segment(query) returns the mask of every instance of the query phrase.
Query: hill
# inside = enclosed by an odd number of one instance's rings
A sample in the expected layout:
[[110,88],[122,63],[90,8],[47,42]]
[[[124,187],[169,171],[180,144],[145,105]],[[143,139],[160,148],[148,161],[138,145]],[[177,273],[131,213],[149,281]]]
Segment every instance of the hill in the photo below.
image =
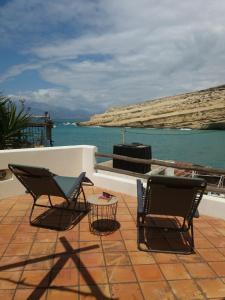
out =
[[225,129],[225,85],[219,86],[203,90],[153,100],[149,100],[144,102],[132,105],[110,108],[105,113],[92,116],[89,121],[77,123],[81,126],[95,126],[118,127],[141,127],[164,128],[181,128],[204,129]]

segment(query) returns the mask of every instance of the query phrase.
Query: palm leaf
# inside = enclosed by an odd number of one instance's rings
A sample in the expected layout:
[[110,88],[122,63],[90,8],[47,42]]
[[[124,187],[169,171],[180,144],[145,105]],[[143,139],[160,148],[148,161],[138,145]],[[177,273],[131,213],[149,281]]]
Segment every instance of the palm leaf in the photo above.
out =
[[26,134],[23,131],[28,125],[30,121],[30,115],[25,111],[23,106],[18,112],[16,105],[12,102],[10,98],[0,95],[0,149],[15,148],[21,147],[24,142],[27,138]]

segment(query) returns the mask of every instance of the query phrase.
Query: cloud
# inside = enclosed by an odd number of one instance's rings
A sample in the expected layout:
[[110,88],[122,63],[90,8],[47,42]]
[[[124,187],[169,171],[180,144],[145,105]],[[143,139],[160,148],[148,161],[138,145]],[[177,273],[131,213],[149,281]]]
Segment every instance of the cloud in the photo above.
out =
[[22,91],[15,93],[7,95],[16,101],[20,99],[25,100],[26,107],[32,106],[32,103],[40,103],[40,107],[42,107],[42,104],[47,104],[53,108],[56,107],[60,107],[63,109],[70,109],[74,111],[78,110],[91,111],[96,112],[103,109],[99,103],[95,104],[96,103],[90,103],[87,107],[87,102],[84,95],[79,94],[76,90],[68,90],[57,88],[51,88],[49,89],[38,89],[34,91]]
[[44,0],[10,0],[4,5],[0,6],[0,25],[1,44],[9,45],[23,49],[24,43],[28,46],[40,44],[54,40],[62,37],[75,36],[80,36],[84,33],[94,30],[105,30],[102,28],[107,28],[106,19],[104,19],[104,27],[101,21],[104,14],[98,1],[86,0],[62,0]]
[[41,66],[41,64],[35,63],[27,63],[25,64],[20,64],[11,66],[13,67],[8,68],[6,72],[4,74],[0,75],[0,83],[5,81],[10,78],[15,77],[21,74],[26,71],[31,70],[38,70]]
[[[32,59],[32,63],[13,66],[1,77],[2,81],[8,78],[22,75],[23,71],[30,69],[36,70],[43,80],[56,86],[55,89],[41,89],[27,93],[27,97],[33,97],[38,101],[46,101],[54,105],[58,105],[63,102],[66,107],[70,107],[74,109],[82,107],[91,110],[103,110],[110,106],[128,104],[150,99],[209,87],[215,85],[224,83],[225,73],[225,46],[224,42],[225,28],[225,2],[221,0],[212,1],[208,0],[183,1],[175,0],[103,1],[45,1],[44,7],[41,1],[30,0],[28,5],[26,0],[13,1],[4,7],[5,16],[2,21],[5,40],[13,38],[16,25],[18,29],[18,36],[27,34],[30,39],[27,47],[22,47],[21,51]],[[24,14],[35,8],[33,18]],[[12,20],[13,12],[17,9],[17,21]]]

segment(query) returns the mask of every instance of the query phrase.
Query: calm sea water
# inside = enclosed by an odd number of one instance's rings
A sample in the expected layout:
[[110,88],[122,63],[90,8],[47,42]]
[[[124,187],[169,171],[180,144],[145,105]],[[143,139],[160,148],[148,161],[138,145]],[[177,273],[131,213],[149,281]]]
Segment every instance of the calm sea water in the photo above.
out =
[[[225,168],[225,131],[220,131],[214,130],[210,131],[204,130],[187,130],[165,129],[141,129],[125,128],[125,143],[129,143],[136,142],[151,145],[153,158],[174,160],[188,162],[210,166],[212,167]],[[53,138],[55,146],[74,145],[84,144],[97,146],[99,152],[112,153],[114,145],[122,142],[121,128],[86,127],[78,127],[68,122],[72,121],[55,121],[56,126],[53,130]]]

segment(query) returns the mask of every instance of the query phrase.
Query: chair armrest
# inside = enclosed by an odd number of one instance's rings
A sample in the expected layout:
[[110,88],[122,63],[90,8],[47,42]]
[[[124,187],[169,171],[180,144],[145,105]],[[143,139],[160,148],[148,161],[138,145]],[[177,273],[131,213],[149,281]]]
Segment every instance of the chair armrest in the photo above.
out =
[[137,203],[138,201],[137,205],[138,203],[137,211],[138,213],[142,213],[144,212],[143,201],[143,185],[140,179],[138,179],[137,182]]
[[83,180],[82,184],[85,185],[90,186],[94,186],[94,184],[89,178],[85,176],[83,179]]

